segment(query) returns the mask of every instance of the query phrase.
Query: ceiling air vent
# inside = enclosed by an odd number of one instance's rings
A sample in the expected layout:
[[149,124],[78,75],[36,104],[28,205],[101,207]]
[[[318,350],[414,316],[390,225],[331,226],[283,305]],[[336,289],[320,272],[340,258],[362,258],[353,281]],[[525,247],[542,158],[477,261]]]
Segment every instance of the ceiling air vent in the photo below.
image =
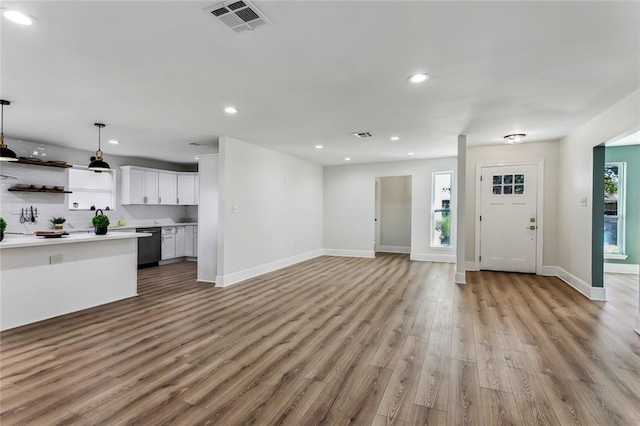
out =
[[372,133],[367,131],[363,131],[365,132],[355,132],[351,134],[359,138],[368,138],[373,137]]
[[248,1],[242,0],[240,1],[233,1],[227,2],[208,8],[206,11],[221,21],[235,32],[251,31],[262,25],[271,24],[271,21],[254,6]]

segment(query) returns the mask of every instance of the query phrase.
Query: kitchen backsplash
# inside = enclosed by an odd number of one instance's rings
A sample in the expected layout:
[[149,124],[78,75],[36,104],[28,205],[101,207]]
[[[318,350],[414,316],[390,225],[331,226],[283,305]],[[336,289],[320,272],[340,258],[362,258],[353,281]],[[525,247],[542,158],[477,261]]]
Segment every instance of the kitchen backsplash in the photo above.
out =
[[[35,230],[50,229],[50,219],[55,216],[62,216],[66,218],[65,228],[90,228],[95,211],[73,211],[68,209],[69,195],[52,193],[9,192],[8,188],[21,184],[61,186],[68,188],[68,169],[17,164],[3,161],[0,165],[0,174],[11,176],[18,179],[4,178],[0,181],[0,214],[8,223],[7,232],[29,233]],[[166,206],[120,205],[119,182],[116,186],[117,203],[113,210],[103,212],[109,217],[112,226],[116,225],[120,219],[124,219],[128,225],[146,225],[155,221],[161,222],[169,220],[179,222],[185,219],[197,221],[197,206]],[[53,146],[13,140],[8,140],[8,145],[20,156],[26,156],[48,160],[62,160],[72,164],[87,165],[92,153],[88,152]],[[165,163],[142,159],[109,155],[105,158],[116,172],[117,180],[119,176],[119,165],[137,165],[177,171],[194,171],[194,165]],[[31,208],[38,210],[38,218],[36,223],[29,222],[21,223],[20,219],[22,210],[26,210],[30,218]],[[43,158],[42,153],[47,154]]]

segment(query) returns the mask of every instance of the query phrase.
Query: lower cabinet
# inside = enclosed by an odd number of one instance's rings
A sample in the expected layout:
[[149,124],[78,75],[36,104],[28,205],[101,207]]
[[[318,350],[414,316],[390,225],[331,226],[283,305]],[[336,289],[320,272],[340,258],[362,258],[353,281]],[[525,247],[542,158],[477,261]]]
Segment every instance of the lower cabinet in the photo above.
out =
[[176,226],[176,257],[185,257],[185,252],[186,246],[185,248],[186,231],[185,226]]
[[165,228],[163,228],[162,233],[161,256],[162,260],[172,259],[176,257],[176,239],[175,228],[169,228],[171,229],[170,233],[169,231],[165,232]]
[[197,257],[197,226],[171,226],[171,227],[162,227],[162,241],[161,260],[167,260],[182,257]]

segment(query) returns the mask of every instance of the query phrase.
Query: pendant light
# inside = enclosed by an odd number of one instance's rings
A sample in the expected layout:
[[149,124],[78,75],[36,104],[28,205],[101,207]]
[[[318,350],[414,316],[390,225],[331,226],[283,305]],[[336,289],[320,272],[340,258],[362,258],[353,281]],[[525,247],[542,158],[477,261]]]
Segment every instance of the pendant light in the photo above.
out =
[[17,155],[10,149],[7,146],[4,142],[3,121],[3,111],[5,105],[10,105],[10,101],[0,99],[0,152],[1,150],[0,157],[0,161],[18,161]]
[[107,171],[111,170],[109,164],[103,161],[103,153],[101,150],[101,129],[105,127],[105,124],[99,123],[94,123],[95,126],[98,127],[98,141],[99,145],[96,154],[95,159],[92,160],[88,167],[89,170],[92,170],[98,172]]

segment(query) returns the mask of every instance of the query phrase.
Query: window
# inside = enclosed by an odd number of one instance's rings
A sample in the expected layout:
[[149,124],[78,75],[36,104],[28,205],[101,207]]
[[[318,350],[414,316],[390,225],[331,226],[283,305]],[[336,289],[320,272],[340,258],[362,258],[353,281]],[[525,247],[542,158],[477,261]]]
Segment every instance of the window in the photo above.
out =
[[451,194],[452,172],[437,172],[433,174],[433,185],[431,233],[431,247],[451,247]]
[[115,210],[116,202],[115,179],[115,170],[97,173],[82,166],[75,166],[69,169],[69,190],[73,192],[69,197],[69,210],[91,210],[92,205],[96,209],[111,210]]
[[606,163],[604,174],[604,188],[605,188],[604,201],[605,210],[604,217],[604,251],[605,255],[624,255],[625,202],[624,198],[625,194],[625,169],[626,163]]

